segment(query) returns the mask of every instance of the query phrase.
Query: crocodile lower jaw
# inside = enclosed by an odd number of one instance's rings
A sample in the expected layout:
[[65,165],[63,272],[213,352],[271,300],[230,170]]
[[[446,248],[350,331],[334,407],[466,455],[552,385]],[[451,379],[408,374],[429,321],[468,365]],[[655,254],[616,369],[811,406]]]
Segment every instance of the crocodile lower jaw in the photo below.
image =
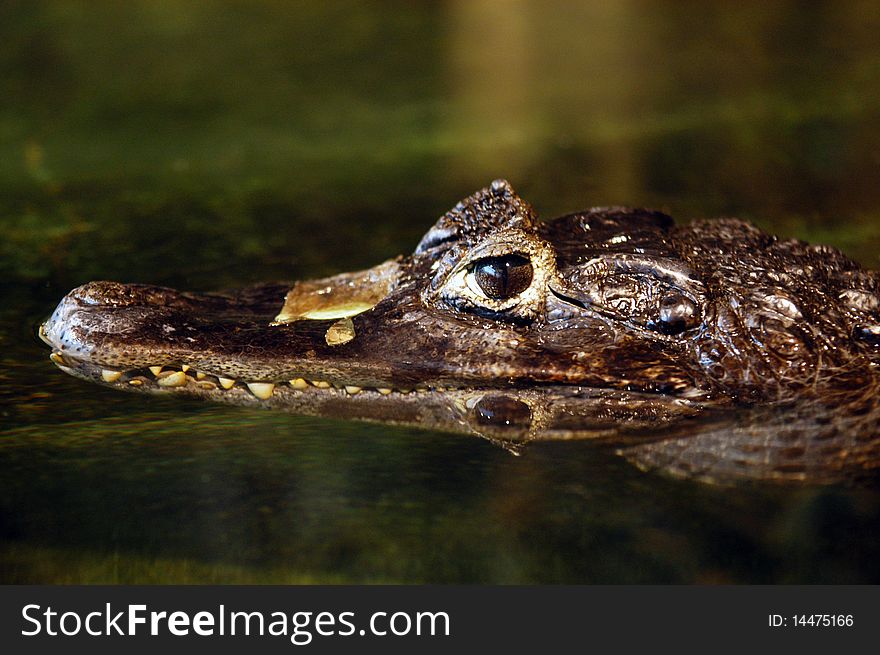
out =
[[196,370],[188,366],[151,366],[125,370],[107,369],[85,361],[73,358],[58,351],[50,353],[50,360],[66,373],[117,388],[144,391],[184,391],[200,395],[206,392],[234,392],[246,391],[258,400],[269,400],[276,392],[323,393],[333,393],[351,396],[363,393],[382,395],[418,393],[431,391],[446,392],[446,387],[420,385],[408,388],[367,387],[315,379],[296,378],[269,382],[232,379]]

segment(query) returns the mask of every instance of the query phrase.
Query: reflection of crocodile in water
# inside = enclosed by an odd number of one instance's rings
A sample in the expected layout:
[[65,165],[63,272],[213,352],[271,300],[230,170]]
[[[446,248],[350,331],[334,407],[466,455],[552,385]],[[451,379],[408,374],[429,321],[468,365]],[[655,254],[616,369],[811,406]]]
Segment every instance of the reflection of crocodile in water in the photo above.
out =
[[864,270],[833,248],[774,238],[739,220],[723,219],[677,227],[663,213],[621,208],[593,209],[541,223],[505,181],[497,181],[450,209],[425,235],[413,255],[391,260],[367,270],[289,285],[267,284],[233,293],[197,294],[150,286],[95,281],[69,292],[40,331],[57,365],[70,374],[121,389],[180,394],[317,415],[374,420],[478,434],[508,444],[550,439],[594,439],[614,445],[638,464],[704,479],[724,480],[745,477],[834,481],[873,473],[880,464],[878,385],[880,374],[880,275]]

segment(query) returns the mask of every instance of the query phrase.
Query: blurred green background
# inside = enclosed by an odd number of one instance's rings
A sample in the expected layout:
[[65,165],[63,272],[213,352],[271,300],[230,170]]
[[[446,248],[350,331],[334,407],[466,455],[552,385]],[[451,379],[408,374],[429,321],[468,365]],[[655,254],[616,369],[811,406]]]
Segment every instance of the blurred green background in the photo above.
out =
[[870,267],[880,268],[880,11],[877,2],[550,2],[534,0],[357,3],[1,0],[0,13],[0,582],[880,582],[880,497],[871,489],[750,487],[730,491],[647,475],[586,444],[544,444],[518,458],[475,439],[116,394],[57,373],[32,331],[68,289],[92,279],[115,279],[205,290],[267,280],[317,276],[364,267],[411,249],[439,214],[495,177],[507,177],[544,217],[593,205],[627,204],[660,208],[682,219],[737,214],[781,234],[834,244]]

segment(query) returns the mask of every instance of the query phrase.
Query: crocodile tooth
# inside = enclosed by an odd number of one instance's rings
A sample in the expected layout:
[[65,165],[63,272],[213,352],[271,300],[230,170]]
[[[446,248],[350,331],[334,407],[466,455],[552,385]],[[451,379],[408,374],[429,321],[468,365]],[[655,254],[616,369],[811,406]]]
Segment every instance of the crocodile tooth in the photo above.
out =
[[218,377],[218,381],[221,387],[227,390],[233,387],[236,381],[233,379],[222,377]]
[[297,378],[289,380],[289,384],[290,384],[292,388],[299,390],[304,390],[308,388],[308,384],[305,379],[301,378]]
[[58,365],[64,365],[64,360],[62,356],[58,353],[56,352],[52,352],[49,357],[51,361]]
[[195,373],[195,376],[196,380],[200,381],[205,379],[207,376],[207,374],[203,372],[199,371]]
[[259,383],[256,382],[252,383],[246,383],[246,385],[253,395],[262,400],[267,400],[272,396],[275,386],[273,383]]
[[137,378],[129,380],[129,384],[133,386],[140,386],[143,384],[143,380],[139,379],[140,378]]
[[162,366],[151,366],[147,368],[151,371],[150,372],[155,376],[158,376],[162,369]]
[[187,372],[191,367],[189,365],[185,364],[183,364],[182,366],[181,364],[181,369],[183,372]]
[[182,371],[176,371],[167,376],[158,379],[158,385],[164,387],[176,387],[186,385],[186,374]]
[[106,382],[111,383],[116,381],[120,379],[123,372],[103,369],[101,373],[102,379]]
[[213,382],[208,380],[203,380],[196,383],[200,388],[208,390],[212,390],[216,389],[217,385]]
[[377,390],[380,394],[384,395],[388,395],[392,393],[392,389],[390,388],[377,388]]
[[346,385],[344,388],[346,392],[350,395],[356,395],[362,391],[362,387],[353,385]]
[[324,389],[326,388],[330,388],[331,386],[330,382],[319,380],[312,380],[311,382],[313,386]]

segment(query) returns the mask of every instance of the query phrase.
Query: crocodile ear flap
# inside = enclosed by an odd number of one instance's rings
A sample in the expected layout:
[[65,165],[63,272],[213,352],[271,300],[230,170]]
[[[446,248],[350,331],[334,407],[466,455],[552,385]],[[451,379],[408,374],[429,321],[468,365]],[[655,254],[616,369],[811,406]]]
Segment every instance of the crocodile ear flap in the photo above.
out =
[[416,249],[415,254],[423,254],[453,242],[464,240],[473,241],[499,229],[506,228],[533,231],[536,225],[534,211],[528,203],[519,197],[507,181],[500,179],[492,182],[490,186],[482,189],[463,200],[441,217],[437,222],[424,236]]

